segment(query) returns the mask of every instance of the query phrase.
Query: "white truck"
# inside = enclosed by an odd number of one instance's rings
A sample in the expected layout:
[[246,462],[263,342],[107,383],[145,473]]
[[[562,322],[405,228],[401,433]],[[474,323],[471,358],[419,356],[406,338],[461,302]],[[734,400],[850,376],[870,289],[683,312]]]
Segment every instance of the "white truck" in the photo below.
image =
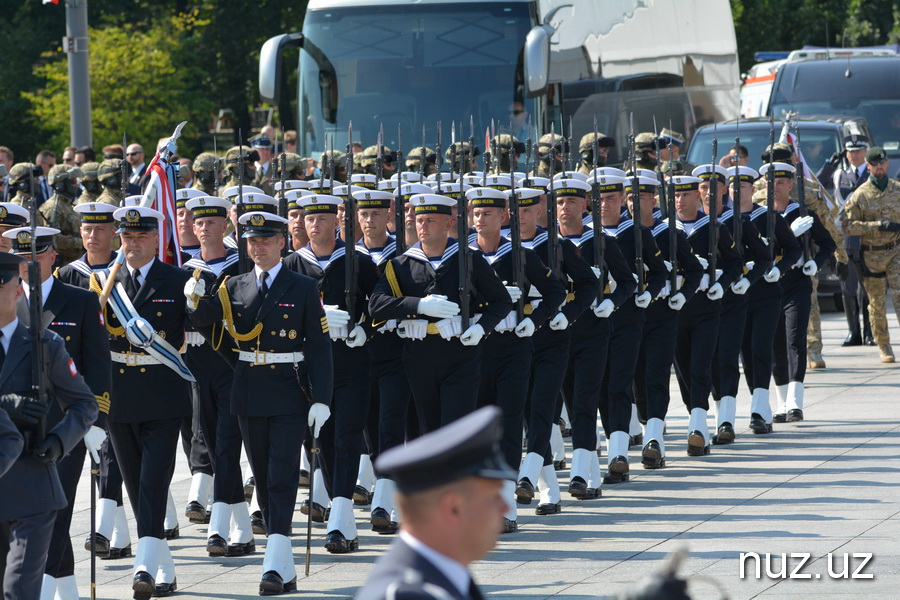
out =
[[554,125],[558,133],[573,118],[576,137],[590,130],[595,113],[600,131],[619,139],[617,151],[624,146],[630,112],[634,112],[636,131],[651,131],[654,114],[660,128],[671,123],[674,129],[689,134],[696,125],[737,116],[740,81],[730,3],[719,0],[310,0],[301,33],[286,33],[270,39],[262,47],[259,69],[259,88],[263,101],[277,105],[281,89],[284,49],[300,46],[297,99],[299,152],[309,157],[325,149],[326,138],[333,136],[342,150],[348,121],[353,123],[354,137],[372,145],[382,125],[387,145],[396,149],[400,131],[405,150],[420,144],[424,126],[427,144],[435,143],[437,122],[442,122],[445,146],[451,121],[462,124],[462,136],[468,139],[470,118],[479,144],[492,119],[498,130],[507,131],[512,117],[529,114],[533,140]]

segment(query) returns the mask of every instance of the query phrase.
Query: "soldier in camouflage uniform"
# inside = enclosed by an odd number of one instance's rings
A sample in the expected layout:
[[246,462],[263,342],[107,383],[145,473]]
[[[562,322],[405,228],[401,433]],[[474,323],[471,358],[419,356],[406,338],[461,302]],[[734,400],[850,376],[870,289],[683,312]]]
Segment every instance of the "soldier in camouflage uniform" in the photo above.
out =
[[79,181],[82,187],[81,193],[76,200],[76,204],[81,204],[95,202],[102,192],[102,187],[98,179],[100,163],[92,161],[84,164],[80,167],[82,175]]
[[445,159],[448,163],[453,162],[453,172],[459,172],[460,153],[462,153],[463,166],[461,172],[466,173],[476,170],[476,158],[480,153],[480,149],[476,146],[473,154],[471,145],[467,142],[457,142],[448,146],[445,152]]
[[[577,170],[581,174],[589,175],[594,167],[600,168],[605,166],[610,148],[615,147],[615,139],[610,137],[603,133],[597,132],[585,134],[581,139],[579,145],[580,161]],[[598,153],[595,166],[593,154],[595,137]]]
[[[637,159],[637,168],[651,170],[655,170],[659,163],[659,159],[656,154],[656,136],[651,132],[643,132],[635,135],[634,148]],[[630,163],[625,166],[629,169],[632,167]]]
[[517,169],[519,158],[525,151],[525,145],[516,138],[508,134],[497,134],[491,141],[491,152],[496,154],[496,156],[492,155],[491,159],[492,167],[490,172],[494,174],[507,174],[512,170],[510,161],[512,156],[512,166]]
[[35,174],[35,166],[31,163],[17,163],[9,170],[7,188],[7,201],[20,206],[30,211],[32,196],[40,192],[40,184]]
[[[804,182],[806,205],[817,214],[836,244],[835,258],[839,262],[846,264],[848,260],[842,234],[836,224],[839,209],[830,199],[818,181],[807,177]],[[812,277],[813,288],[811,309],[807,334],[808,367],[813,370],[827,367],[822,354],[821,315],[817,297],[818,277]],[[774,145],[773,162],[784,162],[796,166],[796,158],[792,146],[782,142],[778,142]],[[760,178],[754,185],[753,202],[765,205],[767,192],[765,178]],[[795,185],[791,192],[791,200],[798,201],[799,185]],[[768,163],[770,148],[767,147],[761,158],[764,163]]]
[[238,164],[241,151],[243,151],[243,183],[246,185],[251,185],[255,174],[252,166],[258,157],[258,153],[245,146],[242,147],[234,146],[227,151],[225,157],[225,179],[220,189],[239,185],[239,175]]
[[210,152],[204,152],[197,155],[193,163],[192,168],[194,176],[192,185],[192,189],[200,190],[209,195],[215,195],[217,176],[219,185],[224,172],[224,167],[222,159],[215,154]]
[[564,170],[563,162],[568,146],[567,141],[562,135],[549,133],[539,137],[538,144],[538,163],[532,175],[539,177],[549,177],[550,171],[551,148],[555,145],[556,149],[556,160],[554,166],[554,173],[559,173]]
[[73,201],[78,191],[77,178],[82,175],[82,171],[77,167],[61,164],[50,169],[48,176],[48,182],[54,191],[54,195],[38,207],[38,225],[44,225],[57,229],[61,232],[54,236],[54,245],[57,252],[57,257],[58,266],[63,266],[81,257],[84,253],[80,232],[81,218],[73,209]]
[[116,206],[121,206],[123,198],[122,193],[121,179],[122,175],[122,159],[106,159],[100,165],[98,172],[98,180],[103,187],[103,191],[95,201],[104,202]]
[[[307,174],[308,160],[295,153],[284,152],[285,168],[285,180],[308,180]],[[280,174],[277,176],[280,178]],[[279,167],[280,170],[280,162]]]
[[[344,153],[339,151],[327,151],[323,152],[317,164],[321,174],[321,179],[326,180],[331,180],[331,174],[330,170],[332,163],[334,166],[334,176],[333,178],[335,182],[345,183],[347,178],[346,167],[346,158]],[[354,157],[354,170],[363,168]]]
[[[368,147],[359,155],[354,155],[354,169],[359,168],[359,172],[376,175],[376,162],[378,150],[378,145],[373,145]],[[382,179],[388,179],[394,175],[396,168],[395,161],[396,155],[388,146],[382,146],[383,165]],[[407,157],[411,157],[412,153],[411,151]]]
[[[436,172],[436,155],[435,151],[429,148],[420,146],[412,149],[405,155],[405,164],[408,171],[417,173],[421,173],[426,177]],[[425,156],[425,161],[424,170],[420,172],[423,152]]]
[[870,174],[869,179],[857,188],[848,201],[841,216],[842,228],[847,235],[859,235],[861,239],[861,263],[863,274],[863,284],[869,297],[869,310],[872,332],[879,349],[881,363],[894,363],[894,355],[891,347],[886,314],[886,286],[890,287],[892,303],[900,321],[900,183],[889,178],[888,173],[889,162],[883,148],[873,147],[867,151],[866,160]]

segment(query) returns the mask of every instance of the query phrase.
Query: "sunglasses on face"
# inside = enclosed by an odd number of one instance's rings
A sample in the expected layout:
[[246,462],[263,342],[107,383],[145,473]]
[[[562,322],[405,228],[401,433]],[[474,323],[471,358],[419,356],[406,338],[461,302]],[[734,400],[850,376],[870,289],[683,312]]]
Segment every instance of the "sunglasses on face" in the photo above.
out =
[[142,152],[130,152],[125,155],[127,156],[135,156],[145,154]]
[[509,114],[516,115],[518,115],[523,113],[526,111],[523,109],[514,109],[509,111]]

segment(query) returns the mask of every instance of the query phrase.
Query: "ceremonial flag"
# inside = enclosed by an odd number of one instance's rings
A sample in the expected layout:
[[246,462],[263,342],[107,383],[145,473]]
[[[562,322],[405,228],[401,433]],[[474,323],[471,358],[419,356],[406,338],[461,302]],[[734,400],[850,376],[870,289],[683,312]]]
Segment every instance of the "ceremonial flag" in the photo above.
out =
[[167,163],[166,157],[157,152],[155,156],[148,167],[150,177],[141,205],[149,206],[163,214],[164,218],[160,223],[160,238],[158,258],[165,263],[181,267],[181,250],[176,228],[175,187],[177,179],[175,168]]
[[59,0],[43,0],[43,4],[52,4],[57,5],[59,4]]

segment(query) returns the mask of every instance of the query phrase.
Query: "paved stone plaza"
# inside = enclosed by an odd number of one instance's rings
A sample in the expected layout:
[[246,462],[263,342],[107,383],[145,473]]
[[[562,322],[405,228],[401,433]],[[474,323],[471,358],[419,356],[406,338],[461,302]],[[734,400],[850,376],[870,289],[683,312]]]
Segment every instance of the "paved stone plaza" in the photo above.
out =
[[[741,598],[900,598],[900,364],[879,365],[877,348],[840,348],[846,326],[843,313],[824,313],[823,326],[827,369],[807,373],[806,420],[798,424],[777,424],[774,435],[756,437],[748,429],[749,397],[743,385],[738,402],[737,442],[731,446],[715,447],[709,457],[689,458],[684,450],[688,417],[672,378],[673,399],[668,422],[666,469],[644,472],[633,449],[631,482],[603,488],[603,498],[579,503],[563,492],[563,513],[537,518],[532,507],[519,507],[519,532],[502,537],[495,551],[473,567],[474,577],[490,598],[546,598],[585,599],[616,595],[662,566],[668,553],[683,547],[691,552],[679,571],[691,577],[689,591],[694,598]],[[191,525],[181,514],[181,538],[170,542],[177,566],[178,598],[256,598],[265,541],[257,537],[257,554],[244,558],[214,559],[205,554],[206,525]],[[329,555],[324,549],[324,525],[314,525],[311,576],[303,578],[306,520],[297,509],[293,542],[299,576],[299,590],[286,598],[349,598],[364,581],[373,563],[393,540],[368,531],[368,508],[357,511],[361,550],[345,556]],[[82,544],[90,529],[87,473],[79,491],[72,530],[81,596],[88,597],[90,560]],[[132,560],[97,561],[97,599],[131,599]],[[184,455],[180,451],[172,488],[179,511],[183,511],[191,479]],[[740,553],[759,553],[763,576],[756,578],[753,559],[746,562],[747,575],[740,579]],[[875,555],[859,572],[874,578],[853,580],[849,577],[864,561],[863,554]],[[829,575],[829,553],[832,572],[842,573],[849,555],[848,578],[839,580]],[[807,553],[812,556],[796,573],[808,579],[787,579]],[[900,347],[900,331],[891,315],[892,336]],[[788,553],[788,567],[782,580],[782,553]],[[568,485],[568,471],[559,472],[562,489]],[[766,576],[766,553],[770,554],[769,567],[776,577]]]

